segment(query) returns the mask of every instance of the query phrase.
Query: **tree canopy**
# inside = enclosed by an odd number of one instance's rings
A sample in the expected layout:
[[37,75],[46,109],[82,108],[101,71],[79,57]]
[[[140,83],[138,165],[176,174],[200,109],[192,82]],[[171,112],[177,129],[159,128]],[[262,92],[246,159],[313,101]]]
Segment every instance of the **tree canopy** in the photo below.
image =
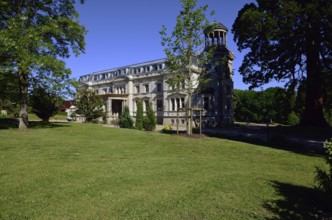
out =
[[[167,35],[167,29],[164,25],[160,32],[162,39],[162,45],[167,57],[167,65],[169,73],[171,76],[167,82],[177,92],[182,91],[188,93],[187,106],[188,110],[192,107],[191,100],[195,89],[198,85],[198,82],[203,83],[205,66],[209,63],[209,58],[212,53],[201,53],[198,60],[197,57],[197,52],[204,51],[204,43],[205,39],[203,34],[203,30],[208,27],[209,23],[206,17],[206,13],[208,9],[208,5],[197,7],[197,0],[180,0],[182,9],[176,19],[176,24],[174,29],[170,35]],[[200,77],[198,81],[194,74],[196,70],[200,70]],[[191,123],[187,123],[189,127],[186,133],[191,134],[192,130]]]
[[33,113],[34,113],[40,118],[44,121],[49,121],[49,118],[55,115],[59,110],[59,106],[63,103],[63,99],[55,93],[51,91],[47,88],[41,87],[36,87],[32,90],[32,94],[30,96],[30,100]]
[[301,120],[301,125],[327,126],[323,113],[324,104],[327,96],[327,85],[326,80],[331,69],[332,65],[332,2],[321,0],[275,0],[269,1],[257,0],[257,4],[246,4],[239,12],[232,29],[234,35],[234,39],[240,51],[244,50],[248,51],[239,70],[245,83],[250,83],[252,88],[260,86],[273,80],[284,81],[290,86],[294,88],[304,82],[306,86],[304,107],[304,111]]
[[28,122],[27,112],[28,102],[28,89],[32,84],[32,78],[46,78],[59,77],[64,79],[70,74],[70,70],[66,67],[63,59],[68,58],[72,53],[76,55],[84,52],[85,43],[84,38],[86,29],[78,23],[78,14],[75,9],[75,0],[64,0],[60,1],[48,0],[20,1],[22,0],[0,0],[0,80],[4,79],[8,75],[13,75],[17,80],[17,85],[20,97],[20,119],[19,128],[23,129],[27,128]]

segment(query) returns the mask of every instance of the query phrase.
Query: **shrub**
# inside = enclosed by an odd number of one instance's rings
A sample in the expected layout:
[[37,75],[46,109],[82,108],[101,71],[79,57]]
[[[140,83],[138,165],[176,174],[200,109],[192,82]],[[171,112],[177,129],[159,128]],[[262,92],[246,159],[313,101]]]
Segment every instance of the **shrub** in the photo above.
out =
[[294,126],[299,124],[300,120],[297,114],[293,111],[288,115],[287,122],[288,124]]
[[104,111],[103,107],[104,103],[101,97],[96,94],[96,92],[92,90],[84,90],[79,93],[77,97],[76,103],[77,109],[76,113],[82,115],[86,118],[86,122],[92,122],[93,119],[98,119],[98,118],[103,116],[104,115]]
[[164,133],[170,133],[173,129],[170,124],[167,123],[167,125],[166,123],[161,131]]
[[326,140],[324,143],[324,147],[326,150],[327,155],[325,159],[327,164],[329,167],[329,169],[327,171],[324,169],[317,167],[316,168],[316,174],[315,181],[318,185],[318,188],[330,194],[332,194],[332,137],[330,140]]
[[125,105],[124,110],[121,115],[119,122],[119,126],[122,128],[133,128],[133,120],[131,116],[130,115],[128,106],[126,106]]
[[142,100],[138,99],[140,100],[137,100],[137,111],[136,115],[135,128],[139,130],[142,130],[143,128],[143,105]]
[[147,113],[143,120],[143,128],[148,131],[152,131],[155,130],[156,126],[156,117],[152,108],[152,106],[150,102],[148,102],[147,107]]

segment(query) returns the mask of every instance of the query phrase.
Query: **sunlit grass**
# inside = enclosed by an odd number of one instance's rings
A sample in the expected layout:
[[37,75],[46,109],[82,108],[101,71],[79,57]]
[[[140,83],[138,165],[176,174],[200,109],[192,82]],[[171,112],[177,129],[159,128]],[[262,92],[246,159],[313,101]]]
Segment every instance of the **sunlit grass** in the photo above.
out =
[[101,125],[89,124],[63,123],[65,124],[56,124],[51,128],[34,128],[24,132],[13,129],[0,131],[0,219],[162,219],[246,219],[255,218],[262,219],[272,217],[277,214],[265,206],[283,197],[277,193],[273,183],[277,181],[281,183],[312,188],[313,184],[315,166],[324,164],[320,157],[302,155],[286,151],[215,138],[192,139],[153,132],[101,127]]

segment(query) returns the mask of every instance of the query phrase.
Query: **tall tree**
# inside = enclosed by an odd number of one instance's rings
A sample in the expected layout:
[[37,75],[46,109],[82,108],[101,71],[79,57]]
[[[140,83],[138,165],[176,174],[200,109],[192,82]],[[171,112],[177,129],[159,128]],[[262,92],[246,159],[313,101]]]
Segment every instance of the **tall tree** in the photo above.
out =
[[63,59],[68,58],[72,52],[76,55],[84,52],[85,42],[84,40],[85,28],[77,22],[78,14],[75,9],[75,0],[64,0],[60,1],[50,0],[36,0],[32,1],[12,0],[0,0],[0,81],[3,75],[9,74],[14,75],[17,79],[18,88],[20,97],[19,129],[26,129],[28,126],[28,116],[27,112],[28,104],[28,89],[31,84],[31,79],[47,76],[64,77],[70,75],[70,70],[66,68]]
[[273,0],[269,1],[257,0],[257,4],[247,4],[240,10],[233,26],[232,31],[239,50],[248,50],[249,52],[245,55],[243,63],[239,70],[243,77],[244,82],[251,84],[251,87],[257,87],[274,79],[281,81],[288,81],[288,85],[301,82],[302,80],[306,81],[305,105],[304,112],[301,118],[301,125],[323,126],[327,126],[323,113],[325,87],[323,82],[327,75],[325,70],[332,68],[332,2],[323,0]]
[[[166,54],[168,71],[172,77],[168,79],[167,83],[178,91],[184,91],[189,95],[186,103],[188,109],[192,109],[192,96],[199,83],[203,83],[205,67],[207,66],[214,50],[200,54],[199,59],[196,54],[200,51],[204,51],[204,40],[203,30],[210,25],[206,17],[206,14],[208,7],[207,5],[197,7],[197,0],[180,0],[182,9],[176,19],[176,24],[172,33],[168,37],[166,27],[163,25],[160,32],[162,39],[162,45]],[[191,121],[188,124],[187,134],[191,134],[192,132]],[[199,71],[200,76],[198,81],[196,75]]]

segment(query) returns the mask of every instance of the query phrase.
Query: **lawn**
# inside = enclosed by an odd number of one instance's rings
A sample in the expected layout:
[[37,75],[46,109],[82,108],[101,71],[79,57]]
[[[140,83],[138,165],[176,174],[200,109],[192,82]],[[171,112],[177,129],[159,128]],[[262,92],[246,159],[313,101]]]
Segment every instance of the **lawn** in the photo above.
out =
[[52,126],[36,127],[25,132],[21,132],[15,129],[0,129],[0,219],[311,219],[320,218],[319,213],[326,213],[329,207],[325,196],[314,188],[315,166],[324,166],[324,159],[318,156],[301,154],[288,151],[215,138],[192,139],[173,135],[105,127],[95,124],[57,123]]

